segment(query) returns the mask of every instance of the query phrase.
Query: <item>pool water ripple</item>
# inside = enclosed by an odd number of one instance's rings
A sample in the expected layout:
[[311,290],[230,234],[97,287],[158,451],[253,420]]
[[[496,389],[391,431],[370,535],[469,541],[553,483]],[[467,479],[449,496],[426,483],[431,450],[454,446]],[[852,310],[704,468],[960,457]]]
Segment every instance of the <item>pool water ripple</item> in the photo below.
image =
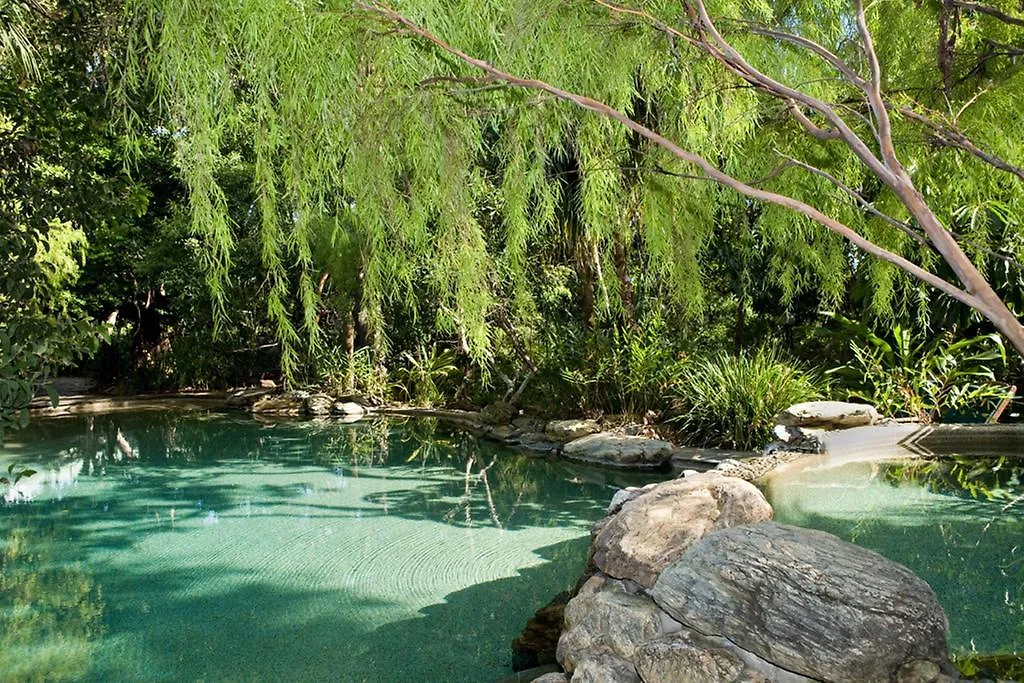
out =
[[[0,449],[0,466],[13,462],[40,470],[0,512],[0,542],[8,591],[0,596],[0,647],[14,655],[0,665],[0,681],[44,676],[51,680],[197,680],[488,681],[510,673],[510,642],[531,614],[556,593],[570,586],[583,567],[590,524],[600,517],[615,484],[604,475],[587,484],[555,464],[498,451],[467,436],[447,434],[431,423],[284,423],[269,426],[246,419],[194,413],[149,415],[121,414],[39,422]],[[20,618],[14,600],[30,603],[45,620]],[[426,463],[412,452],[433,439],[440,443]],[[74,589],[79,597],[75,610],[64,609],[57,597]]]

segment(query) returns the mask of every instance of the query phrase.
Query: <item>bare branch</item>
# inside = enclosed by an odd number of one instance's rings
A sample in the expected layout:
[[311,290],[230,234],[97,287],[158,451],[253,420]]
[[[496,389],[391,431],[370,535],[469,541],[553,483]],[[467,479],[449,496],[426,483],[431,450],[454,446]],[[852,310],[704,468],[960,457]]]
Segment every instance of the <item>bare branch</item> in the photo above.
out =
[[892,138],[891,121],[881,93],[882,77],[880,64],[873,44],[873,40],[867,27],[865,14],[862,0],[855,0],[855,12],[857,28],[860,35],[863,49],[868,60],[870,71],[870,80],[866,92],[869,104],[878,126],[876,136],[885,165],[901,180],[906,175],[896,156]]
[[897,108],[900,114],[923,125],[933,131],[937,140],[942,144],[965,151],[997,169],[1007,172],[1024,181],[1024,168],[1012,164],[991,153],[981,149],[962,132],[954,128],[943,125],[909,107],[903,106]]
[[[517,77],[450,45],[397,12],[382,5],[359,1],[358,6],[400,25],[448,53],[496,78],[520,87],[543,91],[579,107],[614,120],[681,159],[699,168],[709,179],[751,198],[787,208],[816,222],[844,238],[865,252],[895,265],[968,306],[979,308],[984,304],[975,296],[913,263],[905,258],[869,241],[854,230],[816,208],[791,197],[759,189],[736,179],[723,172],[704,158],[681,147],[677,144],[600,101],[562,89],[540,80]],[[729,45],[728,50],[735,52]]]
[[845,193],[866,211],[900,230],[922,245],[930,246],[928,239],[923,235],[914,230],[912,226],[885,213],[876,208],[873,203],[869,202],[856,191],[828,172],[784,154],[779,155],[787,160],[790,166],[796,166],[827,180]]
[[832,66],[848,81],[859,88],[867,87],[867,82],[860,76],[843,60],[820,44],[804,37],[770,28],[752,21],[742,20],[733,20],[742,25],[752,33],[795,45],[807,49],[816,54]]
[[1008,24],[1024,27],[1024,18],[1017,17],[1009,15],[994,7],[966,0],[947,0],[953,5],[963,9],[976,12],[990,16]]
[[823,141],[833,140],[841,137],[841,133],[833,128],[822,128],[813,123],[800,109],[793,100],[787,101],[787,108],[795,119],[804,127],[807,132],[817,139]]

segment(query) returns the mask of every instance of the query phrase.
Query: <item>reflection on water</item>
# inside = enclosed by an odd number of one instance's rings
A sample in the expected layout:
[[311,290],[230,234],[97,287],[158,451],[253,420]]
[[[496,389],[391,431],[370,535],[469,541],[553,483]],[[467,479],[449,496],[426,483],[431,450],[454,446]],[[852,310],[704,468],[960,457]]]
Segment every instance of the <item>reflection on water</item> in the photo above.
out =
[[264,422],[213,415],[148,413],[39,422],[0,449],[0,467],[13,462],[38,471],[9,493],[0,513],[4,566],[4,652],[19,652],[18,669],[1,666],[13,679],[70,677],[94,680],[489,680],[507,673],[511,640],[535,609],[572,583],[584,564],[589,527],[601,514],[614,486],[642,482],[587,468],[575,469],[502,451],[429,422]]
[[1024,653],[1024,463],[1018,458],[959,458],[879,463],[850,463],[834,467],[817,462],[783,471],[764,485],[778,521],[821,529],[874,550],[912,569],[933,587],[949,617],[951,626],[950,645],[955,653]]
[[0,681],[48,680],[73,680],[87,675],[102,630],[103,605],[99,590],[89,575],[73,563],[60,557],[62,541],[60,529],[43,524],[34,524],[31,530],[23,527],[12,530],[3,538],[0,559],[0,653],[3,663],[0,669]]

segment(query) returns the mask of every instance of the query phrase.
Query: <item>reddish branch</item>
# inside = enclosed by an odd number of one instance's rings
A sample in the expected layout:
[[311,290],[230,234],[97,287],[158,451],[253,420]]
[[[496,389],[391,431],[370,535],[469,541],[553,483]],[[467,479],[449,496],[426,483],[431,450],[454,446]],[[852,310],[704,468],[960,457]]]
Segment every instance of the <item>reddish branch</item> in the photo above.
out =
[[[523,88],[541,91],[615,121],[686,162],[695,166],[711,180],[753,199],[781,206],[811,219],[844,238],[863,251],[894,265],[983,314],[1024,354],[1024,329],[927,205],[896,156],[888,108],[882,96],[882,73],[860,0],[855,3],[857,28],[870,69],[870,78],[851,83],[863,92],[874,121],[874,139],[870,145],[860,138],[832,105],[774,79],[755,68],[723,37],[708,14],[702,0],[691,0],[686,5],[693,35],[686,35],[640,10],[613,5],[603,0],[594,1],[616,12],[649,18],[655,27],[704,51],[736,75],[765,93],[792,104],[790,111],[798,111],[801,105],[819,114],[835,134],[900,200],[931,243],[952,269],[963,286],[959,287],[867,239],[848,226],[808,204],[788,196],[760,189],[730,176],[705,159],[604,103],[536,79],[523,78],[504,71],[451,45],[389,7],[373,2],[357,2],[358,6],[400,26],[498,81]],[[877,156],[872,147],[881,151]]]

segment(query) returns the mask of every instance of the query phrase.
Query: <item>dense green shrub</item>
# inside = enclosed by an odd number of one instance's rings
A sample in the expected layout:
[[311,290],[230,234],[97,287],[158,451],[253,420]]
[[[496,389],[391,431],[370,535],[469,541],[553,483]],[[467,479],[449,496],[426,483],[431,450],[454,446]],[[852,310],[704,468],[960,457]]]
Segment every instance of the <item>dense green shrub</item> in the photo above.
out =
[[990,412],[1009,391],[1006,385],[996,381],[994,368],[1006,364],[1005,348],[999,336],[992,333],[958,341],[953,332],[922,340],[916,339],[908,328],[896,324],[889,335],[882,336],[860,324],[838,315],[833,315],[843,332],[851,337],[849,344],[853,357],[849,362],[828,372],[842,380],[846,396],[870,402],[884,415],[912,417],[926,423],[936,421],[949,414],[981,414]]
[[721,353],[694,360],[687,364],[674,388],[678,398],[676,408],[682,412],[672,420],[680,424],[686,440],[698,445],[718,446],[745,449],[757,449],[772,439],[772,420],[781,410],[795,403],[820,398],[824,388],[818,374],[795,363],[790,363],[773,348],[761,348],[755,352],[736,355]]

